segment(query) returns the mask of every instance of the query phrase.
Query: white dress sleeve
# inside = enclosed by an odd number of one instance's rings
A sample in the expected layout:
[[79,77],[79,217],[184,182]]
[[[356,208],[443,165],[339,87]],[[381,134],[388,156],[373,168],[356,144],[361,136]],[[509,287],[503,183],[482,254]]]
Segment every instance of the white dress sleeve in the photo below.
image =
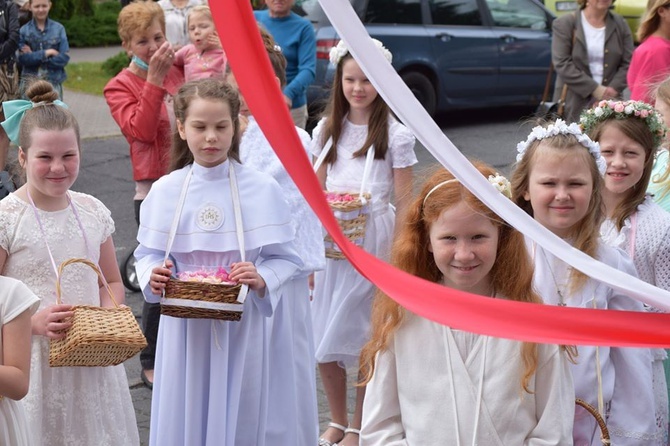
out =
[[[38,308],[39,304],[39,299],[23,282],[8,277],[0,276],[0,329],[6,324],[10,322],[23,313],[28,310],[33,315]],[[2,337],[0,334],[0,342]]]
[[325,141],[321,141],[324,128],[327,118],[322,118],[317,124],[312,133],[312,139],[309,147],[309,151],[314,157],[318,157],[322,150],[325,143]]
[[360,441],[360,446],[408,446],[402,422],[399,403],[395,353],[391,348],[378,353],[373,377],[366,387],[366,394],[363,405],[361,434]]
[[[609,356],[614,368],[614,388],[610,405],[609,417],[607,421],[613,444],[619,446],[640,445],[642,440],[646,438],[651,440],[656,430],[655,417],[655,405],[652,384],[652,357],[651,350],[647,348],[634,348],[612,347]],[[624,295],[612,290],[608,308],[612,310],[644,311],[642,304]],[[622,254],[616,268],[637,278],[637,273],[631,261]]]
[[535,396],[537,416],[537,424],[524,442],[524,446],[537,446],[553,444],[558,445],[573,445],[572,435],[575,404],[575,394],[570,364],[564,351],[559,346],[538,344],[538,355],[540,360],[546,358],[544,362],[539,362],[535,377]]
[[389,149],[393,168],[398,169],[412,166],[418,162],[414,150],[416,139],[412,132],[403,125],[396,121],[393,121],[389,126]]

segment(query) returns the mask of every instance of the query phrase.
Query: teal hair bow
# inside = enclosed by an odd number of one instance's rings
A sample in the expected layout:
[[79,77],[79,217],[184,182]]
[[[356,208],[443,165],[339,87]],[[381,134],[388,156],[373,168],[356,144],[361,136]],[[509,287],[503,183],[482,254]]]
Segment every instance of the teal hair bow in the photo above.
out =
[[[35,103],[31,101],[19,99],[3,102],[2,106],[6,119],[0,124],[6,132],[9,138],[14,144],[19,145],[19,130],[21,122],[26,111],[36,106],[50,105],[50,103]],[[53,104],[66,108],[68,108],[66,104],[59,100],[54,100]]]

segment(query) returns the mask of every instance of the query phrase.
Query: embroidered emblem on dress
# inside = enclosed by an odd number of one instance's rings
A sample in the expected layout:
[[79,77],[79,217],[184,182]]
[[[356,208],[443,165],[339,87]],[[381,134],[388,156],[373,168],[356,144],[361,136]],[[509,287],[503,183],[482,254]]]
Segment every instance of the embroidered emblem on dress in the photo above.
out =
[[214,204],[210,203],[206,204],[197,211],[196,223],[199,228],[206,231],[214,231],[220,228],[224,221],[224,214],[222,209]]

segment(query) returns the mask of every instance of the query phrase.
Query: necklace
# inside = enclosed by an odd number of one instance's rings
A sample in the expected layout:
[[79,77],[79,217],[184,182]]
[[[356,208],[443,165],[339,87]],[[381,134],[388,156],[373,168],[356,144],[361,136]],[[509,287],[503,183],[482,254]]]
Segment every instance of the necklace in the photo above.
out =
[[[542,250],[543,257],[548,267],[549,271],[551,275],[557,292],[559,300],[558,306],[567,306],[563,293],[560,286],[559,287],[554,271],[554,266],[550,263],[545,251]],[[536,245],[534,245],[534,250],[536,250]],[[569,268],[568,271],[569,273]]]

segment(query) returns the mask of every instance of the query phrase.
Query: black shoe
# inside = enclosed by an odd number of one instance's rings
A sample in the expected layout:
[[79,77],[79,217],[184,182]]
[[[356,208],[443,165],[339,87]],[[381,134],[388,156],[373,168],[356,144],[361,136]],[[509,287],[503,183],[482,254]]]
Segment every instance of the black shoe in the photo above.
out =
[[147,371],[144,369],[142,369],[141,374],[141,379],[145,386],[152,390],[153,388],[153,382],[149,380],[145,372]]

